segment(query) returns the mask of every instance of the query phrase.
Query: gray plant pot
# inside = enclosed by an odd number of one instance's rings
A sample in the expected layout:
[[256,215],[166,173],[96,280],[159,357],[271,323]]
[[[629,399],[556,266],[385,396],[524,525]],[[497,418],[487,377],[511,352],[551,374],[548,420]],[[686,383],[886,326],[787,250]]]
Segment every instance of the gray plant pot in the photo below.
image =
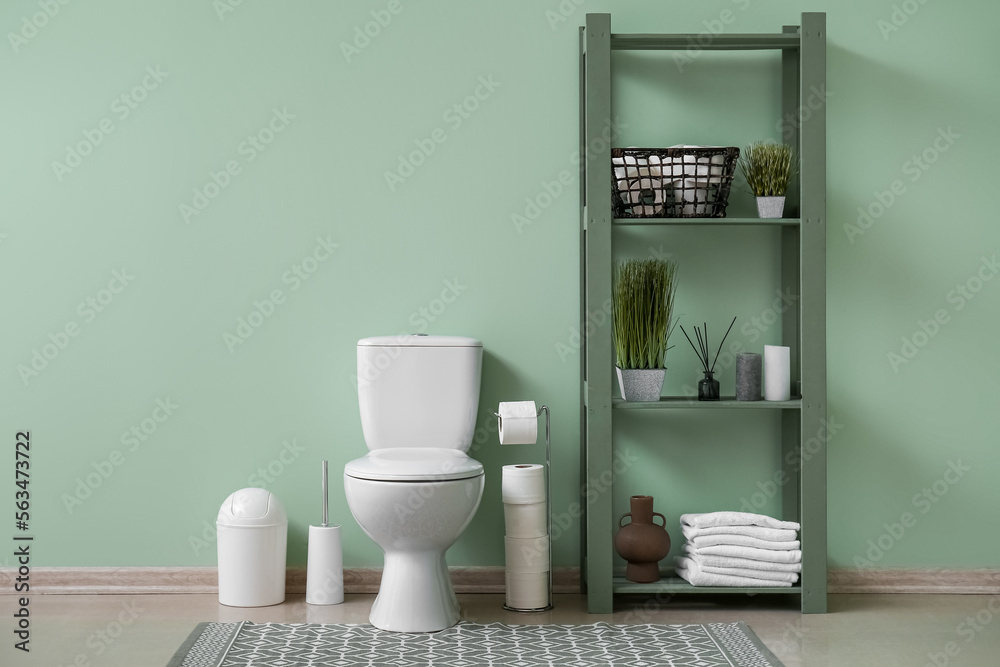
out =
[[756,197],[759,218],[781,218],[783,214],[783,209],[785,200],[784,196],[777,197],[774,196],[770,197]]
[[659,400],[665,376],[666,369],[622,369],[616,366],[619,385],[622,398],[627,401],[646,402],[654,402]]

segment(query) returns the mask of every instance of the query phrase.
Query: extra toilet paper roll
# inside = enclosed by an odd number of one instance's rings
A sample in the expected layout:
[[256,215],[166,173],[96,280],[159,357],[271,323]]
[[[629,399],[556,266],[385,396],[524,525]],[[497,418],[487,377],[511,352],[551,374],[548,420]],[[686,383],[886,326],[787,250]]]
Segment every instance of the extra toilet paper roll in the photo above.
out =
[[541,609],[548,606],[549,600],[549,571],[538,573],[515,573],[507,572],[506,577],[506,604],[510,609],[527,610]]
[[549,539],[547,535],[536,538],[521,538],[505,537],[506,573],[541,573],[549,570]]
[[340,526],[318,526],[310,525],[308,534],[306,604],[329,605],[343,603],[344,597],[342,548]]
[[764,345],[764,398],[768,401],[786,401],[790,399],[790,347],[776,346]]
[[504,512],[506,532],[506,537],[521,538],[535,538],[544,536],[548,533],[547,516],[547,503],[543,502],[522,504],[504,503]]
[[533,401],[522,401],[518,402],[500,402],[498,412],[499,441],[501,445],[524,444],[535,444],[537,440],[537,410]]
[[526,504],[546,502],[545,475],[545,466],[540,464],[515,464],[503,466],[502,471],[502,502],[513,504]]

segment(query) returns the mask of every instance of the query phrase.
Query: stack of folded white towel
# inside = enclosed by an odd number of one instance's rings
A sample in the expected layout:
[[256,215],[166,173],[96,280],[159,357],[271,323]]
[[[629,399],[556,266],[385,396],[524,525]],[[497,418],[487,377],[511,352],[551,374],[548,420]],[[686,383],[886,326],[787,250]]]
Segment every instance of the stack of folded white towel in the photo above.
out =
[[798,580],[801,569],[801,550],[797,535],[799,523],[782,521],[766,516],[752,513],[723,511],[703,514],[684,514],[680,518],[682,532],[687,541],[684,546],[685,555],[676,560],[676,574],[695,586],[760,587],[789,587]]

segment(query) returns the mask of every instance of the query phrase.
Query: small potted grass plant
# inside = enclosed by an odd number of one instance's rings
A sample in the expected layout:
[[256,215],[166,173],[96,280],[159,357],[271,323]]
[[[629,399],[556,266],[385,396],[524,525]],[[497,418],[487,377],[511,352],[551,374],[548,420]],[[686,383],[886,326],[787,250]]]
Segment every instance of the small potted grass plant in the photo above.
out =
[[761,218],[782,218],[786,191],[792,174],[792,150],[789,145],[770,142],[755,142],[748,145],[741,153],[739,160],[740,169],[757,200],[758,213]]
[[622,397],[627,401],[659,401],[665,374],[665,354],[670,348],[668,341],[676,322],[674,316],[677,265],[674,261],[653,259],[645,260],[631,259],[616,263],[613,285],[613,327],[617,374]]

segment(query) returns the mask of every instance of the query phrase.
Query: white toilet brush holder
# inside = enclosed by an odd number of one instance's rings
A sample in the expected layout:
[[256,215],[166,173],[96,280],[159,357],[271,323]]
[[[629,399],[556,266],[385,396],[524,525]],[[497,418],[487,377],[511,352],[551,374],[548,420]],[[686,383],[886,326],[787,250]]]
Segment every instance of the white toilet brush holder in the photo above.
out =
[[344,603],[343,568],[341,525],[328,525],[328,462],[324,459],[322,467],[323,520],[321,525],[310,525],[308,537],[306,603],[313,605],[331,605]]

